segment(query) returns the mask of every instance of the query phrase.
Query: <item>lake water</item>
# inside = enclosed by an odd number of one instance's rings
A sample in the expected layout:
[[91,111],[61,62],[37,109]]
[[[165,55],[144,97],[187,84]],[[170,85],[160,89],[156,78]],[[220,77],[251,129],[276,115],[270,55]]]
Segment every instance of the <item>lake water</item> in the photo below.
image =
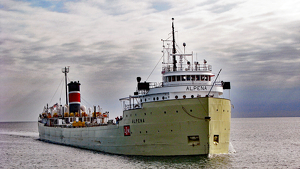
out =
[[231,153],[229,154],[206,156],[155,157],[126,156],[114,155],[71,147],[43,142],[38,140],[37,122],[13,123],[0,123],[0,168],[81,168],[131,168],[225,168],[300,168],[300,117],[284,117],[282,118],[232,118],[231,129]]

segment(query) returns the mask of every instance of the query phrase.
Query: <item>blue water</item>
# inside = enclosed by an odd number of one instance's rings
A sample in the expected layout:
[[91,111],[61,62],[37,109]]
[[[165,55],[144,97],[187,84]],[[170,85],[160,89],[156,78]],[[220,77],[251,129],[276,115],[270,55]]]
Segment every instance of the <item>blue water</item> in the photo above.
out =
[[170,157],[147,157],[114,155],[71,147],[43,142],[38,140],[37,122],[17,123],[0,123],[0,168],[81,168],[161,168],[300,168],[300,117],[286,117],[284,118],[233,118],[231,125],[231,153],[229,154],[206,156],[192,156]]

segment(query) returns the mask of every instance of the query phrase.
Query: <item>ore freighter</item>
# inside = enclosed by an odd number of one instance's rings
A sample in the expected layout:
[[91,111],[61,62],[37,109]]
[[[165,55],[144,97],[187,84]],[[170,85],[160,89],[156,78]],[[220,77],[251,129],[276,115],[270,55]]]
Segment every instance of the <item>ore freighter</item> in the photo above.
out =
[[[163,41],[162,83],[141,82],[141,77],[137,77],[137,89],[132,96],[119,99],[123,104],[123,115],[113,120],[109,120],[109,112],[103,112],[95,107],[89,112],[84,106],[80,105],[81,101],[80,90],[80,83],[73,81],[68,84],[68,92],[69,97],[65,97],[68,104],[64,106],[56,104],[51,107],[45,107],[43,112],[39,117],[38,127],[40,139],[46,141],[88,149],[115,154],[130,155],[157,156],[192,155],[211,154],[217,154],[228,153],[230,134],[231,104],[230,100],[222,97],[224,89],[230,89],[230,83],[218,80],[218,75],[212,74],[212,66],[208,64],[206,60],[202,63],[193,60],[193,54],[180,53],[176,46],[174,35],[174,21],[172,21],[172,37]],[[63,68],[66,77],[70,68]]]

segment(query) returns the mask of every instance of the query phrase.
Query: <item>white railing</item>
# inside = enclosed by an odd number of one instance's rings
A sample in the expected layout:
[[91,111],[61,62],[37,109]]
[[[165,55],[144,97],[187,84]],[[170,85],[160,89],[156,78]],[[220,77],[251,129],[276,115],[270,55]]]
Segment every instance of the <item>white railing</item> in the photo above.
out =
[[[182,65],[183,66],[177,64],[176,72],[177,71],[212,71],[212,66],[208,64],[198,64],[193,66],[187,65],[188,64]],[[173,66],[174,65],[169,64],[168,65],[163,67],[162,70],[162,72],[163,74],[167,72],[172,72],[174,71]]]

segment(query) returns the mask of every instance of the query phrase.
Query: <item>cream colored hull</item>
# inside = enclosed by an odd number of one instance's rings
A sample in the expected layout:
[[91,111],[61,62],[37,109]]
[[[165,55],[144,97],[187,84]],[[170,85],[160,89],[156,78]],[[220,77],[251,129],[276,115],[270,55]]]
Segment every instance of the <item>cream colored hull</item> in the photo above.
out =
[[[38,124],[40,139],[46,141],[94,150],[116,154],[133,155],[158,156],[189,155],[212,154],[228,153],[230,130],[231,107],[230,100],[218,98],[196,98],[192,99],[173,100],[144,103],[142,109],[126,110],[123,115],[123,120],[119,121],[120,124],[94,127],[71,128],[51,127],[45,126],[41,123]],[[130,133],[130,136],[124,136],[124,131],[126,134]],[[213,139],[217,135],[219,141]],[[128,133],[128,125],[130,129]]]

